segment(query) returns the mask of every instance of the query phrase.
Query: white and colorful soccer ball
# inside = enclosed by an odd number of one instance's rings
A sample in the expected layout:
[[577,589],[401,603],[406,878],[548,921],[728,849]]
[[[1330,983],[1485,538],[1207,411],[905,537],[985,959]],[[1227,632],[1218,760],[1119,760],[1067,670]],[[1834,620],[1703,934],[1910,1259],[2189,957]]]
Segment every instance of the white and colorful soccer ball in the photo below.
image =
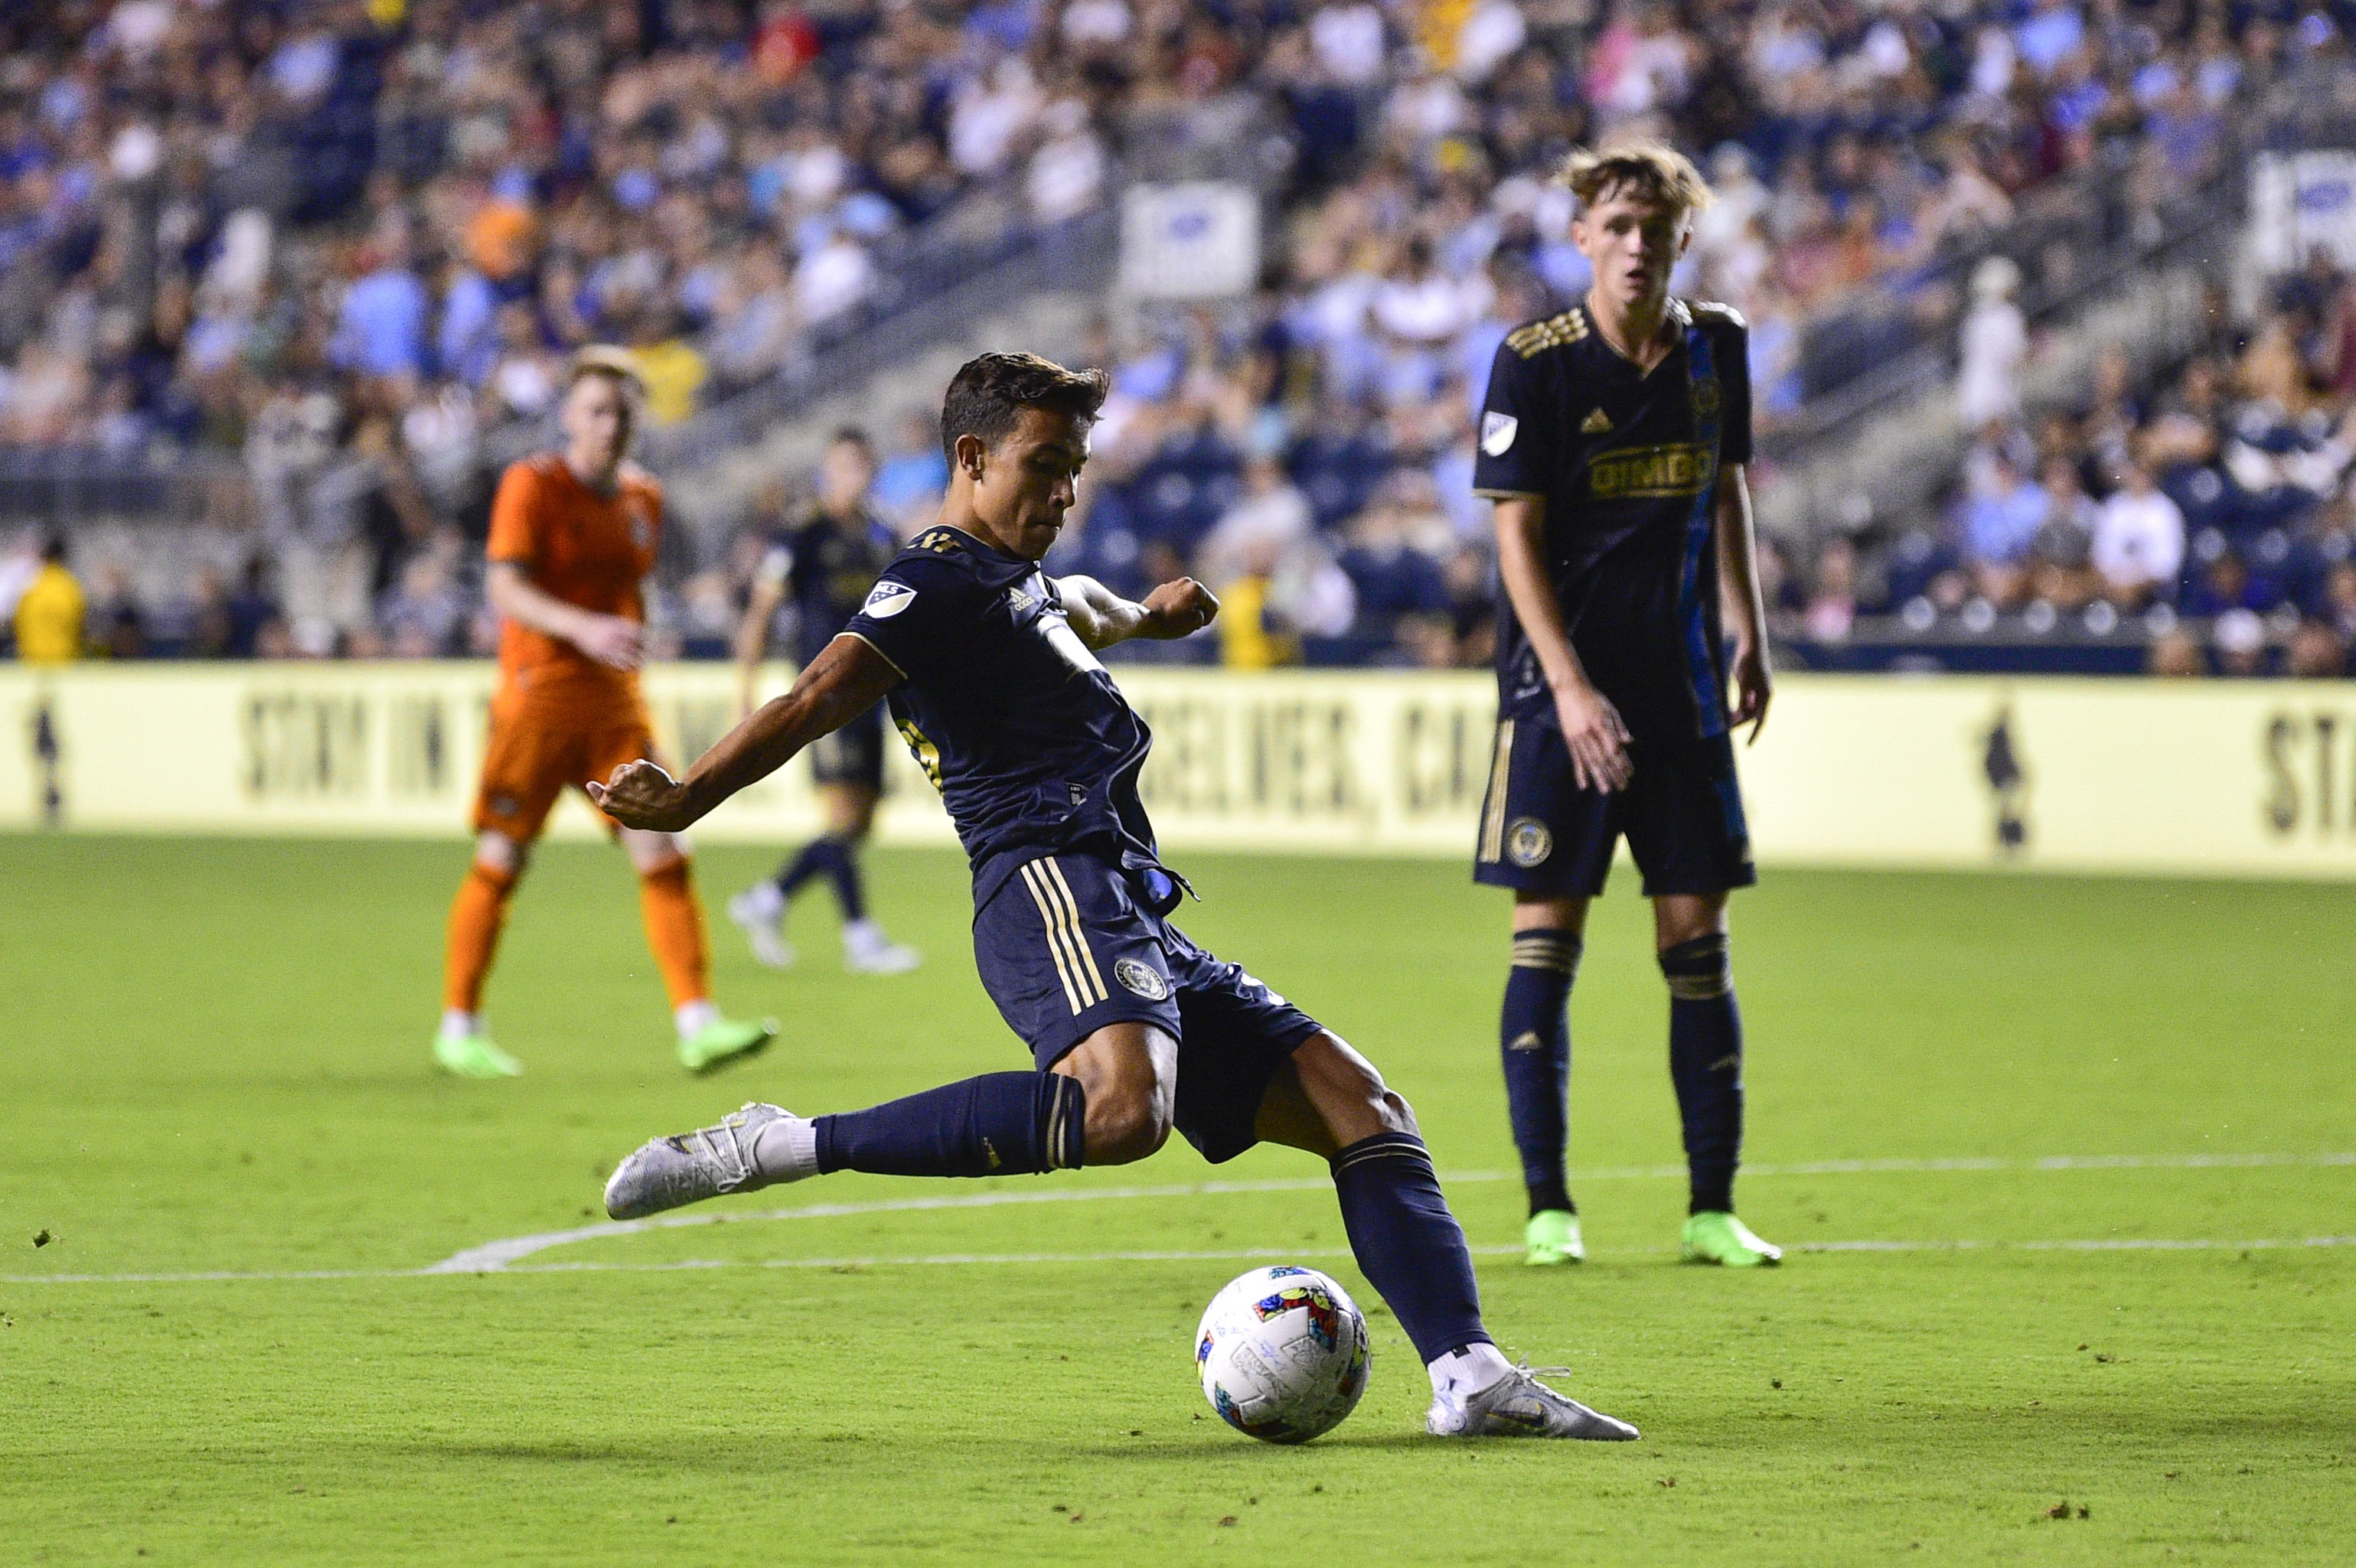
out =
[[1205,1396],[1220,1416],[1236,1429],[1265,1442],[1305,1443],[1334,1428],[1353,1411],[1365,1391],[1371,1358],[1365,1318],[1345,1291],[1325,1274],[1296,1264],[1253,1269],[1229,1283],[1210,1302],[1196,1335],[1195,1357]]

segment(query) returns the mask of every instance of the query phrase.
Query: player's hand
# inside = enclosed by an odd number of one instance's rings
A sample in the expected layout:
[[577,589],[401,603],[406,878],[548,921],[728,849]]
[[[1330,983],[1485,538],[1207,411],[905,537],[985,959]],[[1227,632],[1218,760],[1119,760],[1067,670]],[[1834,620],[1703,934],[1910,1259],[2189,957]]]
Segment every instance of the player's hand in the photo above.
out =
[[589,613],[584,615],[569,638],[582,653],[598,663],[621,670],[636,670],[643,661],[643,628],[639,623],[620,616]]
[[1733,680],[1735,699],[1729,717],[1730,729],[1738,729],[1747,723],[1752,726],[1746,743],[1755,743],[1763,725],[1772,695],[1772,677],[1763,639],[1738,636],[1733,661]]
[[638,760],[617,766],[606,784],[589,780],[584,788],[592,801],[611,817],[628,827],[664,832],[682,831],[693,823],[686,786],[652,761]]
[[1582,787],[1608,794],[1626,786],[1633,773],[1627,750],[1630,735],[1615,707],[1598,690],[1582,681],[1556,689],[1557,709],[1577,782]]
[[1205,586],[1192,578],[1183,577],[1158,586],[1141,601],[1147,616],[1139,635],[1151,638],[1173,639],[1188,635],[1209,624],[1218,613],[1219,602]]

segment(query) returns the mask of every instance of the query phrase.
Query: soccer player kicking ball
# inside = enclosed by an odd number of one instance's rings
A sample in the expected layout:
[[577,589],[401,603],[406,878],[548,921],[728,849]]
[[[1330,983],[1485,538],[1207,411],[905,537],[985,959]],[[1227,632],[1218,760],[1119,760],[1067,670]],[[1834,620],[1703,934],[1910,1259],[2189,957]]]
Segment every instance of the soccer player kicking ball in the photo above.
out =
[[[1734,1218],[1731,1190],[1742,1131],[1742,1034],[1729,966],[1728,891],[1755,880],[1729,732],[1764,722],[1771,684],[1744,465],[1752,446],[1744,321],[1730,307],[1671,299],[1668,280],[1710,192],[1690,162],[1665,146],[1644,144],[1573,155],[1562,176],[1580,203],[1572,237],[1594,269],[1582,304],[1509,334],[1494,359],[1481,430],[1474,490],[1494,499],[1500,571],[1509,605],[1498,627],[1499,721],[1476,854],[1475,880],[1515,890],[1512,955],[1500,1037],[1512,1125],[1530,1198],[1526,1262],[1562,1265],[1584,1256],[1579,1221],[1566,1185],[1567,1009],[1590,900],[1603,891],[1617,838],[1624,834],[1654,907],[1658,961],[1670,992],[1670,1063],[1692,1183],[1683,1247],[1689,1259],[1735,1267],[1777,1264],[1782,1254]],[[1734,633],[1731,712],[1721,644],[1721,596]]]
[[606,1186],[606,1210],[617,1219],[837,1170],[971,1178],[1137,1161],[1159,1150],[1173,1126],[1215,1164],[1267,1138],[1327,1157],[1355,1256],[1427,1362],[1435,1392],[1427,1424],[1435,1435],[1634,1439],[1635,1429],[1564,1397],[1504,1359],[1483,1328],[1467,1244],[1445,1202],[1410,1109],[1365,1058],[1242,969],[1210,956],[1167,921],[1185,885],[1161,864],[1136,784],[1151,737],[1092,651],[1130,637],[1181,638],[1209,624],[1218,606],[1200,585],[1181,578],[1130,603],[1087,578],[1048,579],[1039,569],[1071,505],[1107,379],[1025,355],[991,354],[963,366],[948,391],[941,429],[953,472],[941,518],[894,560],[848,626],[796,680],[675,780],[648,762],[624,765],[594,796],[616,818],[651,831],[680,830],[881,699],[947,804],[973,864],[977,969],[1003,1016],[1032,1049],[1036,1071],[985,1075],[862,1111],[808,1118],[757,1103],[701,1130],[649,1142],[623,1163]]
[[[433,1052],[444,1070],[476,1079],[516,1075],[521,1065],[493,1043],[480,1018],[480,998],[512,892],[559,793],[566,784],[603,776],[623,763],[654,755],[650,723],[637,688],[643,615],[640,583],[655,564],[663,499],[653,478],[625,461],[637,406],[636,374],[620,350],[588,350],[575,360],[560,414],[566,449],[510,465],[497,492],[488,542],[487,598],[502,617],[499,682],[474,820],[478,834],[474,861],[452,907],[448,933],[444,1014]],[[710,999],[707,937],[683,837],[613,823],[617,837],[639,875],[646,934],[670,996],[681,1063],[697,1072],[761,1049],[775,1034],[775,1024],[728,1020]]]

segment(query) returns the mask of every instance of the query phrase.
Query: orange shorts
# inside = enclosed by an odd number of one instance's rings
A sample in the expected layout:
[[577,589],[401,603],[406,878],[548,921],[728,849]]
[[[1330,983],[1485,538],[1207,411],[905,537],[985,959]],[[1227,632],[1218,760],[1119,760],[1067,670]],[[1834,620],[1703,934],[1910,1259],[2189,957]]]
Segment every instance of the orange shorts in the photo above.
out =
[[491,703],[489,734],[474,816],[477,831],[494,830],[521,844],[537,839],[561,791],[594,779],[603,783],[623,763],[656,757],[650,720],[635,690],[538,688],[504,683]]

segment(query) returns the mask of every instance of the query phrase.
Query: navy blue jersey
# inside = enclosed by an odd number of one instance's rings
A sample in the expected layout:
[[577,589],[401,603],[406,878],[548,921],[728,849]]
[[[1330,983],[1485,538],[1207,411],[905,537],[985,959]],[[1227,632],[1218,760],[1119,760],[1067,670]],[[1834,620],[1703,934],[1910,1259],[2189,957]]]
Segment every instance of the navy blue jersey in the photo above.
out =
[[[1669,315],[1680,336],[1669,354],[1646,375],[1602,340],[1581,306],[1516,329],[1498,348],[1491,372],[1473,481],[1477,495],[1544,498],[1546,563],[1573,647],[1594,686],[1615,705],[1637,741],[1715,737],[1727,728],[1713,507],[1723,466],[1750,461],[1751,439],[1745,322],[1730,306],[1671,300]],[[1501,716],[1558,726],[1551,693],[1511,605],[1500,605],[1496,652]]]
[[974,867],[978,908],[1022,859],[1009,853],[1087,848],[1134,869],[1155,865],[1153,835],[1137,792],[1137,778],[1151,746],[1151,732],[1068,624],[1059,590],[1037,565],[954,528],[928,528],[892,562],[844,631],[871,644],[905,677],[887,698],[894,724],[943,798]]
[[815,507],[807,518],[776,535],[759,567],[758,577],[765,584],[777,588],[796,609],[797,659],[806,667],[856,613],[899,546],[889,528],[863,508],[852,519],[841,520]]

